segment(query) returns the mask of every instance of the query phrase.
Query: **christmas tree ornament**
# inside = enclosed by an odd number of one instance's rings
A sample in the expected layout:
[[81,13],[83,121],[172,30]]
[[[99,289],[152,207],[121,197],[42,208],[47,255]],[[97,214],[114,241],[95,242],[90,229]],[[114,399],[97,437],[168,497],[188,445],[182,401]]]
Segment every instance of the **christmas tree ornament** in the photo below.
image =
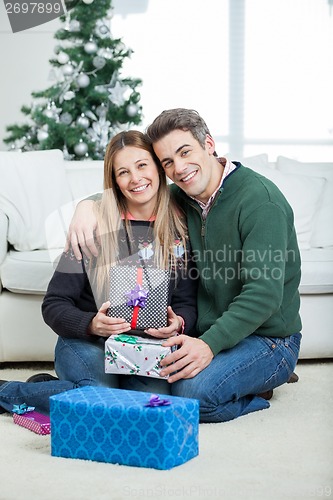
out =
[[62,71],[64,76],[71,76],[73,74],[74,70],[74,68],[72,64],[68,63],[69,64],[66,64],[62,67]]
[[59,118],[59,112],[61,112],[61,108],[57,108],[57,107],[54,101],[50,102],[49,102],[46,108],[43,112],[44,115],[48,118],[58,120]]
[[81,139],[80,139],[79,143],[74,146],[74,152],[79,156],[83,156],[87,153],[88,149],[88,147],[86,143]]
[[93,3],[94,0],[82,0],[83,2],[84,3],[88,5],[91,5],[89,4]]
[[72,91],[68,91],[63,95],[63,99],[66,101],[68,101],[74,98],[75,97],[75,93]]
[[62,113],[59,118],[61,123],[62,123],[66,125],[70,125],[72,123],[73,119],[72,115],[68,112],[64,112],[66,113]]
[[88,87],[90,83],[90,79],[88,75],[84,73],[80,73],[76,81],[78,85],[80,88],[84,88]]
[[138,113],[138,106],[134,104],[129,104],[126,108],[126,112],[128,116],[133,117]]
[[95,56],[93,59],[93,65],[97,70],[101,69],[105,66],[106,62],[106,61],[103,57],[99,56]]
[[108,89],[109,95],[109,99],[114,105],[118,106],[122,106],[125,102],[124,94],[125,92],[128,88],[128,86],[124,86],[118,81],[117,81],[114,87]]
[[41,142],[45,140],[49,137],[48,128],[47,124],[46,126],[45,124],[42,128],[37,131],[37,138],[39,142]]
[[89,127],[90,123],[88,118],[86,117],[84,113],[81,113],[77,120],[77,124],[85,129]]
[[54,114],[52,109],[51,108],[49,104],[46,109],[45,109],[43,113],[46,117],[51,118],[53,118]]
[[90,55],[96,53],[98,49],[97,45],[94,41],[90,40],[84,45],[84,49],[86,53]]
[[110,33],[110,31],[109,27],[105,24],[104,20],[99,20],[96,22],[95,33],[95,34],[101,38],[105,38],[109,37]]
[[101,105],[96,108],[96,115],[100,117],[105,117],[107,113],[107,108],[105,104],[103,102]]
[[[127,49],[124,43],[120,41],[117,45],[117,50],[121,52],[123,52],[127,50]],[[130,52],[133,52],[131,51],[130,50],[129,48],[129,51]]]
[[111,123],[104,117],[100,117],[99,120],[93,123],[91,128],[87,130],[90,138],[94,143],[98,144],[98,147],[103,151],[106,147],[109,141],[110,133],[110,127]]
[[59,64],[65,64],[69,61],[69,57],[67,53],[63,52],[60,52],[57,57],[57,62],[58,60]]
[[97,54],[105,59],[110,60],[113,58],[113,54],[112,50],[108,47],[109,48],[104,48],[99,50]]
[[101,94],[103,94],[107,91],[106,90],[104,85],[99,85],[94,87],[95,91]]
[[74,19],[69,22],[68,30],[71,32],[79,32],[81,28],[81,25],[79,21],[75,19]]

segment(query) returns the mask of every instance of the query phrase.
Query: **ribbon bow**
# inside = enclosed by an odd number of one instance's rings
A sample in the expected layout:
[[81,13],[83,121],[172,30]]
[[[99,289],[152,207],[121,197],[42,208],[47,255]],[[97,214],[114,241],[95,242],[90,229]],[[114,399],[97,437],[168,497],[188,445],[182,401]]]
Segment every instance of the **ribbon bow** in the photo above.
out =
[[145,404],[146,407],[150,407],[165,406],[170,405],[171,403],[169,400],[165,399],[160,399],[160,397],[158,395],[154,394],[152,394],[150,398],[149,403]]
[[113,339],[116,341],[132,344],[136,344],[138,339],[133,336],[124,334],[119,334]]
[[12,412],[17,414],[19,415],[24,414],[28,412],[31,412],[35,410],[35,407],[31,407],[29,406],[25,403],[24,403],[20,405],[13,405],[13,407]]
[[125,293],[125,295],[127,299],[126,305],[135,307],[137,306],[142,308],[146,306],[146,303],[149,291],[144,289],[143,288],[140,284],[137,284],[134,288],[127,293]]

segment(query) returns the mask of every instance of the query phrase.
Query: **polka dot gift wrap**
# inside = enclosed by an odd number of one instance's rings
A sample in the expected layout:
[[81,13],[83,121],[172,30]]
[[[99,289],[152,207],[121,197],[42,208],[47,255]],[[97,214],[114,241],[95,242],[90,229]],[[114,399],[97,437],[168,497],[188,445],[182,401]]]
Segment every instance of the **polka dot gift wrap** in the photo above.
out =
[[148,328],[159,328],[167,326],[167,312],[169,289],[170,271],[151,267],[142,267],[119,265],[111,268],[109,272],[110,282],[110,307],[107,314],[112,317],[121,317],[131,324],[132,329],[139,330],[144,330]]
[[[179,465],[198,455],[199,402],[197,400],[172,396],[167,396],[167,400],[161,399],[166,396],[150,395],[149,393],[100,387],[87,386],[59,394],[50,398],[51,433],[51,454],[58,457],[73,458],[167,470]],[[167,404],[149,406],[150,401],[159,399]]]

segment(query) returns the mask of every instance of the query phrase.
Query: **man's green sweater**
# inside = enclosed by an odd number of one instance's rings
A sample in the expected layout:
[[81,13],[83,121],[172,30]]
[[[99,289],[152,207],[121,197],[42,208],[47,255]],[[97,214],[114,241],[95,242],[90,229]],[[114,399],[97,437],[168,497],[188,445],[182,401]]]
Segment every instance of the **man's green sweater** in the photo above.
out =
[[207,343],[215,355],[222,350],[230,348],[253,333],[270,337],[286,337],[301,330],[301,322],[299,314],[300,299],[298,290],[300,279],[300,256],[295,232],[293,212],[289,204],[277,187],[266,178],[235,162],[237,167],[224,181],[205,220],[201,217],[201,207],[174,184],[172,190],[178,202],[186,211],[191,244],[200,280],[198,295],[198,317],[197,328],[201,339]]

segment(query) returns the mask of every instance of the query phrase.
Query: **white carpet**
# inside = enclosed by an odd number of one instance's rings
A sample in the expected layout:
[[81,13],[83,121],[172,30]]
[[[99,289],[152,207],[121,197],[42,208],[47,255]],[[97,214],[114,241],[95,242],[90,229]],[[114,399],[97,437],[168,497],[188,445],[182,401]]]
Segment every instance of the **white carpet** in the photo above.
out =
[[[0,415],[0,500],[101,500],[170,499],[281,500],[299,500],[309,498],[333,498],[333,429],[332,424],[333,402],[333,362],[317,363],[301,362],[297,368],[301,380],[296,384],[289,384],[275,390],[270,409],[248,415],[227,423],[215,424],[201,424],[199,438],[199,456],[184,464],[169,471],[162,471],[86,461],[51,457],[50,452],[50,437],[37,435],[30,431],[14,424],[9,414]],[[0,369],[0,379],[23,380],[35,372],[43,371],[51,366],[18,367]]]

